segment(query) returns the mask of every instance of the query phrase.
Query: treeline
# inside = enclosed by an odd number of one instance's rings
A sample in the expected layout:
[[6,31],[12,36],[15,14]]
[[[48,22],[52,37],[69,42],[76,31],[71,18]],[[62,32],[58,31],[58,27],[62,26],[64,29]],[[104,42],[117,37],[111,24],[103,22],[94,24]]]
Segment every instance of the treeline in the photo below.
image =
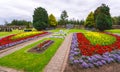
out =
[[13,26],[28,26],[32,24],[30,21],[22,20],[18,20],[14,19],[11,23],[8,23],[4,25]]
[[112,18],[114,26],[115,25],[120,25],[120,16],[116,16]]
[[52,14],[48,15],[47,11],[45,11],[47,10],[41,7],[35,8],[33,16],[33,22],[31,23],[30,21],[20,20],[14,20],[10,23],[6,25],[15,25],[20,26],[22,25],[30,27],[28,26],[32,25],[35,29],[39,30],[43,30],[47,28],[54,27],[55,29],[57,25],[64,25],[66,27],[67,24],[79,25],[83,25],[86,29],[92,29],[94,28],[96,30],[103,31],[107,29],[111,29],[113,24],[116,25],[120,25],[120,16],[116,17],[111,17],[110,10],[110,9],[107,5],[103,4],[97,8],[95,9],[97,10],[93,11],[90,12],[85,20],[73,19],[75,18],[71,19],[68,19],[69,17],[66,10],[63,10],[61,13],[60,17],[59,18],[61,19],[57,20],[56,17]]

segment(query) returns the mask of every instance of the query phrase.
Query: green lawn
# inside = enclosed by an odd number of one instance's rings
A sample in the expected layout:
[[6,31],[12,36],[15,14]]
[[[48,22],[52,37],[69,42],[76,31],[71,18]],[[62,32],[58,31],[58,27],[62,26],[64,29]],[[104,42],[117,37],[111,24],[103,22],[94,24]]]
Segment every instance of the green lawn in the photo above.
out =
[[14,30],[11,32],[0,32],[0,37],[9,36],[7,35],[16,34],[24,31],[22,30]]
[[33,53],[28,53],[27,50],[35,46],[44,40],[41,40],[25,47],[20,50],[13,53],[9,55],[2,58],[0,58],[0,66],[4,66],[14,68],[19,70],[23,70],[29,72],[42,72],[45,66],[46,65],[47,65],[50,60],[55,53],[56,51],[59,47],[63,41],[63,39],[51,38],[50,39],[55,41],[46,51],[41,54]]
[[106,32],[116,33],[120,34],[120,29],[113,29],[109,30],[106,30]]
[[81,29],[63,29],[65,28],[61,29],[57,28],[59,29],[51,30],[48,31],[52,32],[59,32],[60,30],[67,31],[68,30],[68,33],[81,32],[86,32],[88,30]]
[[87,30],[81,29],[70,29],[68,33],[72,33],[83,32],[81,33],[87,32]]

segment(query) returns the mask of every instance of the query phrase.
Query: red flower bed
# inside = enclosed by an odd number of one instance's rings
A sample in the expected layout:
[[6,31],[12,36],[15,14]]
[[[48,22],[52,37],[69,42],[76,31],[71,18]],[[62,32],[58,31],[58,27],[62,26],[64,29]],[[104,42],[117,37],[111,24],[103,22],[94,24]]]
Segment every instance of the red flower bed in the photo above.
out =
[[88,56],[92,56],[94,54],[102,54],[106,52],[110,52],[115,49],[120,49],[120,36],[110,34],[115,37],[116,37],[116,42],[114,44],[103,46],[96,44],[98,45],[92,45],[88,39],[81,33],[77,33],[77,37],[79,45],[80,50],[82,54],[83,55]]
[[45,48],[46,47],[47,47],[53,43],[55,41],[49,40],[47,40],[43,42],[38,45],[37,46],[37,50],[41,50]]
[[15,40],[10,39],[14,36],[16,35],[14,34],[15,35],[10,35],[1,39],[0,40],[0,50],[5,48],[8,47],[21,43],[27,41],[34,39],[40,36],[42,36],[46,34],[48,34],[48,32],[42,32],[42,33],[31,36],[24,38],[22,38]]

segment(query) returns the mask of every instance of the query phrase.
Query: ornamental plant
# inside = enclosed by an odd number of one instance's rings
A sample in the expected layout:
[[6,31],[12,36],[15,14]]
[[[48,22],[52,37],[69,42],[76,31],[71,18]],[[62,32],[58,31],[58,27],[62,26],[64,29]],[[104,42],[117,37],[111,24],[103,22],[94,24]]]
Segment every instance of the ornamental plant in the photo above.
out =
[[[26,33],[23,33],[23,36],[22,33],[21,34],[17,34],[17,35],[14,34],[14,35],[10,35],[0,39],[0,50],[25,42],[26,42],[30,40],[32,40],[42,36],[44,36],[50,33],[48,32],[31,33],[31,32],[29,32],[30,34],[27,33],[27,36],[24,35],[24,34],[26,34]],[[21,35],[19,36],[19,35]],[[31,35],[30,35],[31,34]],[[25,36],[25,37],[24,36]],[[15,38],[14,37],[15,37]],[[23,38],[22,37],[23,37]],[[14,38],[14,39],[13,39]],[[15,39],[16,38],[16,39]]]
[[[78,45],[80,49],[82,54],[88,56],[90,56],[96,54],[102,54],[106,52],[110,52],[115,49],[120,49],[120,37],[116,35],[111,35],[114,36],[116,39],[117,40],[113,43],[109,45],[105,45],[103,46],[99,44],[93,45],[91,43],[84,35],[85,34],[79,33],[77,33],[77,37]],[[94,42],[94,37],[93,40]]]
[[115,37],[110,35],[97,32],[88,32],[84,33],[85,37],[89,40],[92,45],[94,45],[98,44],[103,46],[113,44],[116,40],[116,38]]
[[36,35],[41,33],[43,32],[23,32],[25,33],[21,33],[16,35],[10,38],[13,40],[22,39],[20,38],[25,38]]
[[48,47],[53,43],[55,42],[51,40],[45,40],[45,41],[41,43],[38,45],[37,46],[37,50],[44,50]]
[[[109,52],[105,52],[101,54],[97,53],[99,54],[88,55],[90,56],[84,54],[82,50],[81,51],[82,47],[80,49],[79,45],[80,45],[78,38],[78,35],[82,37],[81,38],[84,38],[82,39],[81,42],[82,45],[84,45],[84,43],[88,44],[88,48],[92,46],[87,42],[90,42],[86,39],[83,39],[85,38],[83,34],[81,33],[77,34],[79,33],[74,33],[72,39],[72,41],[70,49],[69,58],[69,63],[71,64],[75,64],[73,65],[80,64],[78,65],[82,68],[87,68],[100,67],[106,64],[111,64],[109,63],[115,62],[120,63],[120,52],[119,48],[120,50],[120,45],[117,44],[118,42],[120,44],[119,39],[120,41],[120,37],[116,35],[112,35],[115,36],[117,39],[115,45],[112,46],[118,49],[115,50],[115,49]],[[97,47],[100,47],[100,45],[97,45]],[[87,53],[91,53],[89,50]],[[84,41],[82,41],[82,40],[86,40]],[[92,47],[95,48],[93,50],[96,48]]]

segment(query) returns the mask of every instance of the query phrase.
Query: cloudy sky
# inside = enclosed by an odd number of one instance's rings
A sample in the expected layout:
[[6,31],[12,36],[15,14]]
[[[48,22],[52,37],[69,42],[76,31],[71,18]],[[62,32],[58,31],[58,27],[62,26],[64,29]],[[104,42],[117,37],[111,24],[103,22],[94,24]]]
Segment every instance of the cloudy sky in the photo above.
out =
[[32,17],[34,9],[38,7],[42,7],[46,9],[48,12],[48,14],[54,14],[57,19],[59,18],[62,11],[65,10],[66,10],[69,16],[69,19],[74,19],[72,18],[79,19],[85,19],[89,13],[89,12],[93,11],[99,6],[103,3],[107,4],[110,8],[110,12],[112,16],[116,16],[120,15],[120,0],[0,0],[0,24],[4,24],[5,21],[8,21],[9,22],[13,20],[14,19],[22,20],[24,19],[30,21],[32,21]]

